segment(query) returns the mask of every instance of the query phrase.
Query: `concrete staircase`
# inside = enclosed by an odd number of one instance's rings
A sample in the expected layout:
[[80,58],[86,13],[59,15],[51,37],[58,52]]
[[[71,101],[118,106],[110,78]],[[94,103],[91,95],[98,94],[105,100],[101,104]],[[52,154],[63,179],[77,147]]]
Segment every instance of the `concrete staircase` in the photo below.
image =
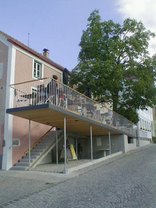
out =
[[[37,165],[55,146],[56,144],[56,131],[50,131],[49,133],[45,135],[45,136],[42,140],[42,141],[37,144],[31,151],[31,156],[30,165],[29,162],[29,155],[28,153],[17,163],[9,170],[29,170]],[[57,131],[58,140],[58,144],[63,138],[63,134],[62,131]]]

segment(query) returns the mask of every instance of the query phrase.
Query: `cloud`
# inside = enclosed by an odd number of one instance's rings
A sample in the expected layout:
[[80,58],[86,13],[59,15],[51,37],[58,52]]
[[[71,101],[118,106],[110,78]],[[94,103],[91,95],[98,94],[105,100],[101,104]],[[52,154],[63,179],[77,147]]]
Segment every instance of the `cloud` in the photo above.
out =
[[[146,28],[152,31],[152,32],[156,33],[156,20],[155,16],[156,10],[156,1],[154,0],[118,0],[118,10],[124,19],[130,17],[142,22]],[[150,45],[149,49],[151,55],[152,54],[156,53],[156,38],[154,38],[154,39],[150,41]]]

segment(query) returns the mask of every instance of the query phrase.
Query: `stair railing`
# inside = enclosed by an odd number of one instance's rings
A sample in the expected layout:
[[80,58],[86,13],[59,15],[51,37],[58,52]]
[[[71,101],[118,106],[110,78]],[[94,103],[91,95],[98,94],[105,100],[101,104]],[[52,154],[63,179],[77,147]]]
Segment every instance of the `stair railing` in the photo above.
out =
[[[44,140],[44,137],[54,128],[56,127],[51,127],[45,134],[44,132],[44,136],[43,134],[36,142],[34,142],[30,149],[31,152],[35,147],[36,146],[40,143],[42,142],[40,141]],[[23,156],[21,157],[23,157],[28,154],[29,150],[28,150],[26,151],[25,151]]]

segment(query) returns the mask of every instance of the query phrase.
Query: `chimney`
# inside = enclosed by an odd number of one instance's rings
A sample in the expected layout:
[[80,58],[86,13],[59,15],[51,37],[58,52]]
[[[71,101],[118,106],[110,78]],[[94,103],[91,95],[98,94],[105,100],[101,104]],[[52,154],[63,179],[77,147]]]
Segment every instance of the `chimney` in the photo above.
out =
[[46,56],[44,57],[49,58],[49,50],[45,48],[43,50],[43,56]]

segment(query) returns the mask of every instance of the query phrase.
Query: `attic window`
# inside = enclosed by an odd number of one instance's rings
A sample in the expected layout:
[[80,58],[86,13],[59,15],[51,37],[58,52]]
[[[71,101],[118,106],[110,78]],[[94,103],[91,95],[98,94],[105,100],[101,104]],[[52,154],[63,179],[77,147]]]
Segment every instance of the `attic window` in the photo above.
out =
[[33,69],[33,78],[38,79],[42,78],[43,76],[42,63],[38,62],[39,61],[34,60]]

